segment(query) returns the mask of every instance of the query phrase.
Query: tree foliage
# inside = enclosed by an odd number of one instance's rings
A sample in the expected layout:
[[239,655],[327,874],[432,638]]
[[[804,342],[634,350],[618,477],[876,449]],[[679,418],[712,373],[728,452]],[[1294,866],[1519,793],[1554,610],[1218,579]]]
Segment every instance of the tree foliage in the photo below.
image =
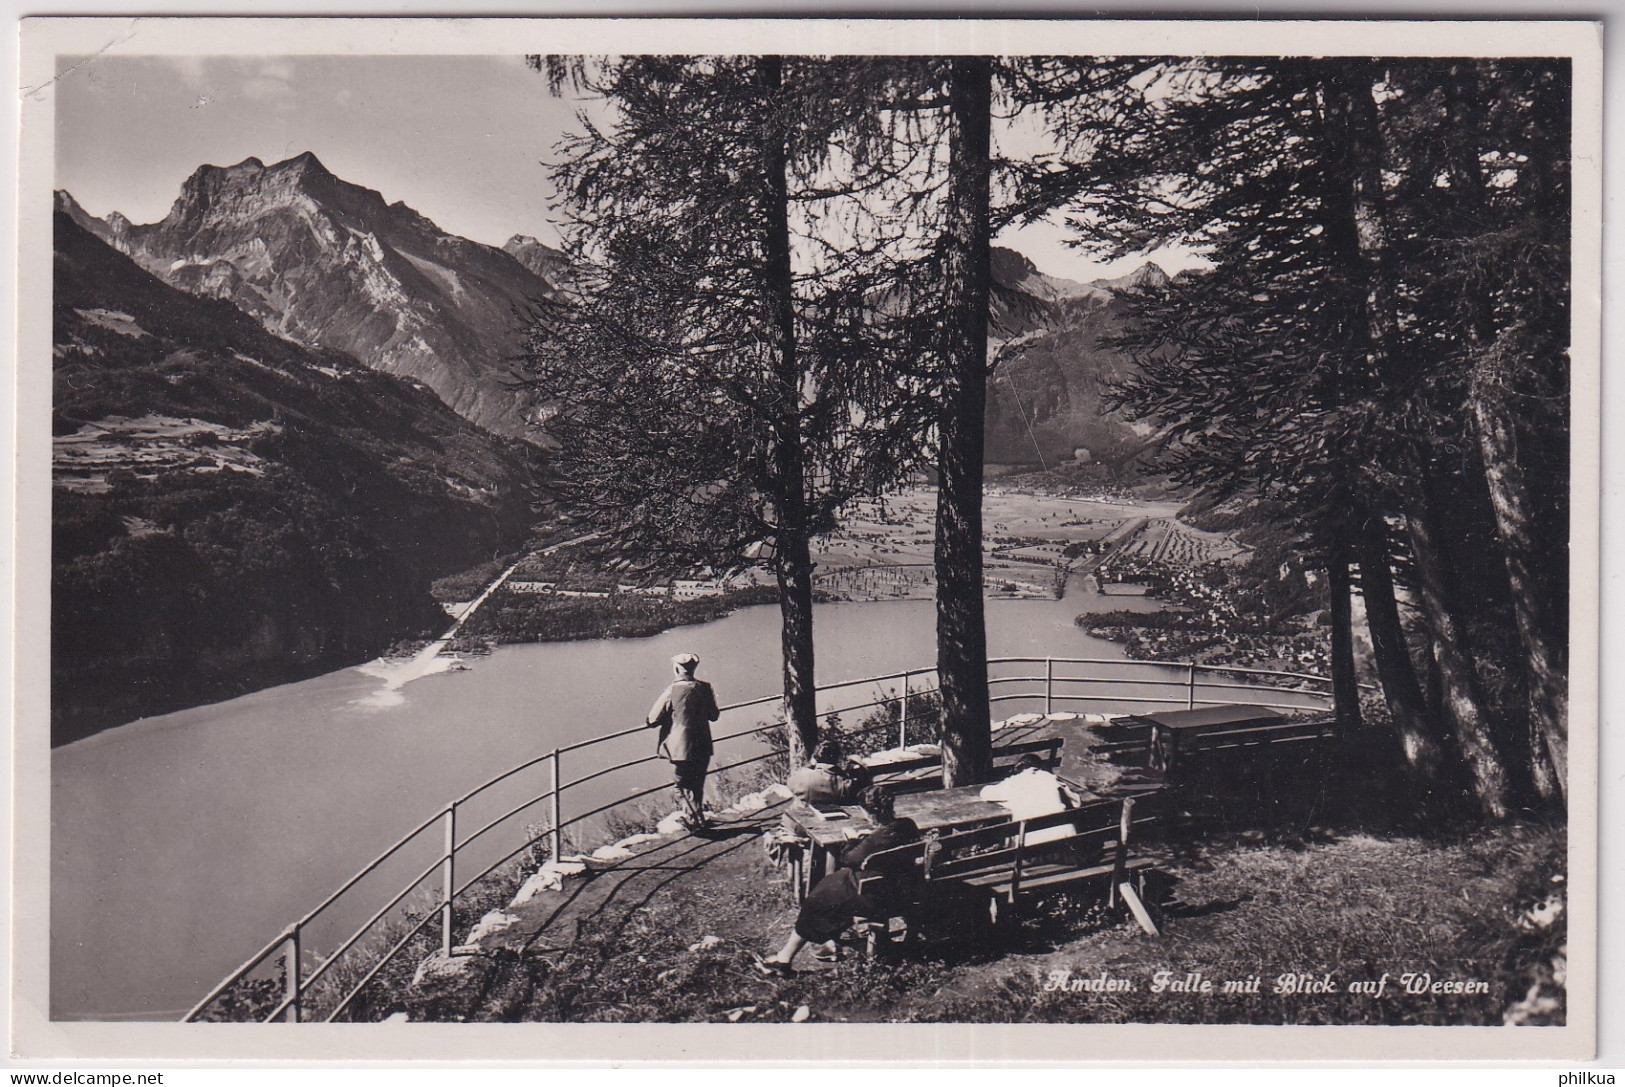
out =
[[1159,427],[1159,468],[1214,500],[1248,503],[1281,517],[1328,576],[1335,698],[1346,726],[1357,725],[1350,595],[1362,592],[1397,738],[1417,775],[1497,816],[1531,804],[1559,804],[1566,773],[1566,658],[1568,74],[1562,63],[1351,58],[638,58],[556,68],[613,104],[610,121],[583,124],[558,171],[583,278],[543,314],[530,344],[531,375],[549,399],[567,498],[615,542],[663,562],[738,566],[769,545],[786,605],[786,695],[811,671],[809,539],[828,528],[841,503],[928,462],[939,474],[937,557],[942,736],[955,781],[980,776],[987,716],[980,574],[981,427],[987,380],[1022,339],[999,334],[998,315],[1020,317],[991,280],[988,247],[1002,225],[1038,220],[1064,205],[1080,243],[1117,255],[1175,242],[1202,247],[1211,267],[1138,290],[1125,346],[1140,370],[1117,389],[1115,405]]
[[600,530],[607,545],[662,566],[704,565],[721,571],[767,560],[781,583],[787,719],[804,746],[814,734],[811,538],[831,529],[839,506],[903,478],[917,460],[917,436],[897,423],[919,391],[873,363],[887,348],[871,303],[880,226],[852,194],[885,179],[837,177],[833,167],[865,162],[878,135],[861,65],[800,57],[644,57],[607,59],[575,77],[612,110],[605,123],[581,117],[581,131],[564,142],[554,182],[563,195],[577,282],[541,313],[527,344],[528,375],[552,408],[544,424],[558,454],[567,507]]
[[[1156,103],[1099,157],[1099,184],[1080,188],[1072,222],[1084,237],[1122,249],[1176,239],[1205,242],[1213,268],[1140,295],[1129,337],[1142,373],[1119,389],[1118,404],[1162,427],[1162,464],[1180,480],[1222,497],[1265,499],[1284,509],[1333,575],[1358,556],[1366,595],[1390,593],[1390,573],[1411,589],[1431,652],[1419,684],[1392,607],[1372,607],[1374,640],[1396,652],[1382,678],[1407,751],[1420,771],[1467,787],[1488,814],[1505,815],[1518,805],[1556,801],[1563,774],[1562,616],[1541,605],[1563,594],[1567,480],[1567,71],[1547,62],[1220,59],[1171,63],[1151,77]],[[1426,720],[1416,715],[1423,685],[1435,692]]]

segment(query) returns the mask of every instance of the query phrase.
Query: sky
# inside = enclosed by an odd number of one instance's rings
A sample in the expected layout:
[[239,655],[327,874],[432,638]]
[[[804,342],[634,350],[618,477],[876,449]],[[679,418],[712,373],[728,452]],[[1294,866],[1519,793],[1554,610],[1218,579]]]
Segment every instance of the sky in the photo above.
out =
[[[521,56],[107,56],[61,59],[56,111],[56,184],[97,217],[117,210],[138,224],[163,219],[187,178],[202,164],[227,166],[253,156],[270,165],[309,150],[343,180],[380,191],[388,202],[402,201],[449,232],[497,247],[517,233],[556,243],[546,161],[556,156],[555,145],[588,104],[552,96],[543,77],[527,68]],[[1132,257],[1102,265],[1066,245],[1066,230],[1056,223],[1042,223],[1000,236],[999,242],[1022,251],[1042,272],[1082,281],[1129,272],[1146,258]],[[1193,263],[1188,254],[1163,252],[1155,256],[1170,273]]]

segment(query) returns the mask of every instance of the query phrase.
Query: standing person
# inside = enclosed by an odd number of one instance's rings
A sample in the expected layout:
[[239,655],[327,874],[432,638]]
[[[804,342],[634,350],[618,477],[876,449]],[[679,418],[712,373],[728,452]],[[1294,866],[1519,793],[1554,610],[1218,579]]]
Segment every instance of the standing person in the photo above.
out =
[[719,718],[719,710],[711,685],[693,676],[700,659],[690,652],[673,656],[674,681],[655,702],[646,719],[647,726],[660,728],[658,753],[673,763],[675,790],[684,825],[693,830],[703,829],[707,824],[703,806],[704,786],[713,747],[709,724]]

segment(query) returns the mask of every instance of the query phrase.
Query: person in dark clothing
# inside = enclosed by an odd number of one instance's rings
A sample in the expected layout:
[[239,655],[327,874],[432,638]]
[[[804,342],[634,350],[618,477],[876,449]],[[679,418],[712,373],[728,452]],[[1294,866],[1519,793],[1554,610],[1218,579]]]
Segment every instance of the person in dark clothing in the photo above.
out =
[[693,676],[700,660],[690,652],[672,657],[675,679],[655,702],[646,719],[646,725],[660,728],[658,753],[673,763],[675,789],[684,824],[691,829],[703,829],[706,825],[703,803],[704,786],[713,747],[709,724],[719,718],[719,709],[711,685]]
[[767,975],[788,975],[795,955],[808,943],[826,943],[820,958],[831,961],[836,955],[834,940],[857,917],[886,917],[907,903],[916,872],[911,859],[884,871],[886,892],[866,894],[859,891],[858,872],[872,855],[920,840],[921,832],[912,819],[895,818],[892,797],[882,786],[871,786],[863,792],[863,804],[877,828],[839,853],[837,870],[820,881],[803,902],[791,935],[774,957],[757,959],[757,968]]
[[827,739],[820,742],[814,750],[807,765],[792,772],[786,780],[786,785],[795,796],[814,806],[846,805],[858,798],[864,788],[869,784],[868,775],[857,765],[844,761],[841,747],[837,740]]

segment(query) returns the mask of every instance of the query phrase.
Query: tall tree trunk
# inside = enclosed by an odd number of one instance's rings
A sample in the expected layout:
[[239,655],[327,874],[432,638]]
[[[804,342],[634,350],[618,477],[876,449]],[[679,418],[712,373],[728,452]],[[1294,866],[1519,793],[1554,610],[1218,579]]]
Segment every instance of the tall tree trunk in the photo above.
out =
[[[1387,227],[1381,176],[1384,150],[1374,94],[1375,70],[1369,61],[1334,61],[1328,87],[1335,162],[1333,172],[1339,186],[1341,214],[1335,216],[1353,285],[1362,294],[1368,377],[1389,377],[1395,365],[1393,342],[1398,313],[1387,266]],[[1423,611],[1433,636],[1433,652],[1440,679],[1442,710],[1452,728],[1481,808],[1494,819],[1510,815],[1514,790],[1508,760],[1484,705],[1447,561],[1443,556],[1443,521],[1438,516],[1431,475],[1424,449],[1417,496],[1406,516]]]
[[1445,768],[1445,749],[1434,718],[1430,715],[1408,646],[1398,609],[1384,526],[1374,517],[1364,527],[1359,560],[1361,583],[1376,669],[1407,762],[1418,779],[1429,782],[1440,780]]
[[1331,651],[1333,706],[1338,729],[1346,736],[1352,735],[1361,725],[1358,683],[1353,650],[1351,597],[1352,587],[1350,568],[1344,548],[1338,545],[1328,566],[1329,607],[1331,626]]
[[[1463,323],[1474,364],[1469,380],[1468,399],[1488,492],[1505,561],[1508,586],[1524,656],[1523,667],[1528,690],[1530,747],[1528,752],[1530,776],[1537,794],[1550,804],[1567,803],[1567,631],[1547,602],[1567,589],[1566,553],[1543,544],[1538,506],[1525,466],[1532,459],[1519,439],[1518,421],[1526,415],[1523,405],[1508,403],[1513,385],[1534,391],[1565,383],[1537,370],[1514,352],[1511,367],[1496,355],[1493,304],[1486,291],[1462,299]],[[1473,70],[1467,65],[1451,65],[1443,82],[1445,107],[1449,122],[1446,160],[1457,201],[1458,231],[1473,232],[1484,203],[1485,187],[1477,134],[1483,130],[1483,111]],[[1546,163],[1533,160],[1527,172],[1545,192]]]
[[955,57],[950,63],[950,142],[946,207],[945,318],[939,427],[938,490],[934,562],[937,585],[938,672],[941,698],[940,732],[946,787],[962,786],[986,780],[991,775],[991,739],[982,560],[983,456],[990,276],[990,150],[992,66],[988,57]]
[[1482,460],[1505,562],[1517,626],[1524,652],[1532,730],[1544,748],[1545,758],[1532,763],[1534,783],[1544,800],[1567,802],[1568,761],[1566,636],[1548,616],[1547,595],[1565,587],[1542,576],[1538,516],[1520,451],[1514,412],[1505,402],[1504,390],[1482,355],[1474,374],[1471,398]]
[[780,595],[783,674],[783,702],[793,766],[801,764],[817,742],[817,731],[812,584],[804,452],[800,423],[801,377],[797,348],[788,206],[787,156],[780,102],[783,82],[782,57],[768,56],[759,61],[758,74],[772,111],[763,143],[765,255],[764,288],[778,342],[773,375],[774,396],[773,431],[776,518],[775,565]]
[[[1345,315],[1352,333],[1349,356],[1332,360],[1332,371],[1323,380],[1323,391],[1333,407],[1340,408],[1359,397],[1385,365],[1387,303],[1376,266],[1383,244],[1381,216],[1374,214],[1369,164],[1374,148],[1361,130],[1360,100],[1370,96],[1370,66],[1357,60],[1329,61],[1325,83],[1327,153],[1321,177],[1325,234],[1339,286],[1332,304]],[[1337,538],[1328,566],[1332,626],[1331,639],[1334,704],[1340,728],[1351,731],[1359,723],[1357,682],[1353,662],[1350,595],[1352,590],[1346,527],[1354,521],[1361,489],[1359,450],[1350,448],[1350,459],[1323,517],[1335,527]]]
[[775,563],[780,599],[783,672],[783,702],[793,767],[804,763],[817,742],[817,715],[814,667],[812,566],[808,539],[806,533],[792,533],[781,530],[777,537],[777,559]]
[[1423,480],[1422,493],[1406,516],[1421,606],[1432,636],[1434,658],[1440,678],[1442,709],[1451,726],[1481,809],[1492,818],[1505,818],[1512,810],[1512,784],[1505,753],[1500,750],[1477,688],[1471,653],[1457,613],[1448,566],[1440,551],[1429,485]]

